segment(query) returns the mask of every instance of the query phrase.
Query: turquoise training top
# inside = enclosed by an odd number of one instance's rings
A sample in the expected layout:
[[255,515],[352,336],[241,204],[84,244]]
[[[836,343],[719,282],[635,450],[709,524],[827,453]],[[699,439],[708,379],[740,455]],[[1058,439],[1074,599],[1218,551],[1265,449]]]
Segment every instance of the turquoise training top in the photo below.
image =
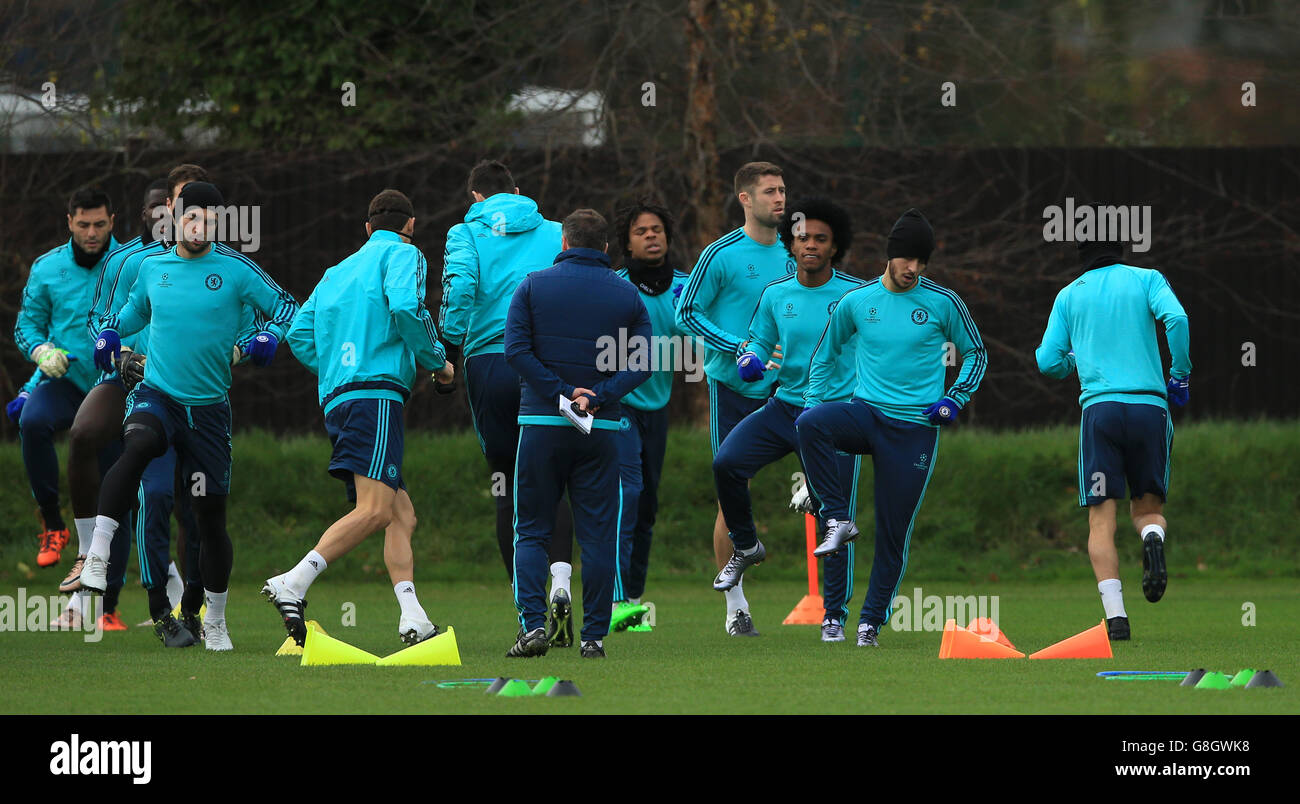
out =
[[766,284],[796,271],[795,262],[779,239],[768,247],[749,238],[741,227],[720,238],[703,251],[689,277],[676,311],[676,321],[679,328],[698,337],[706,348],[704,364],[706,376],[746,397],[760,399],[768,396],[775,378],[765,376],[762,381],[751,383],[741,381],[736,369],[737,349],[747,339],[748,327]]
[[462,347],[464,357],[503,352],[506,315],[513,295],[524,276],[533,271],[550,267],[561,250],[562,238],[561,223],[544,219],[533,199],[514,193],[498,193],[470,206],[463,223],[455,224],[448,232],[444,254],[443,293],[438,323],[446,343]]
[[95,384],[98,374],[93,359],[94,338],[88,337],[86,323],[100,269],[106,259],[119,245],[111,236],[100,258],[92,268],[84,268],[77,264],[73,255],[71,239],[34,260],[24,291],[14,330],[14,341],[27,359],[32,361],[31,352],[38,346],[49,341],[78,359],[70,362],[65,376],[84,394]]
[[1163,322],[1171,355],[1170,375],[1184,377],[1191,373],[1188,317],[1165,278],[1159,271],[1117,263],[1088,271],[1057,293],[1042,341],[1035,354],[1040,372],[1060,380],[1077,370],[1081,388],[1080,407],[1106,401],[1151,404],[1167,409],[1167,389],[1156,335],[1155,320]]
[[151,328],[148,358],[145,365],[144,382],[184,405],[212,405],[225,399],[231,383],[231,352],[246,330],[245,304],[261,315],[256,324],[282,339],[298,308],[297,302],[254,262],[231,248],[216,244],[204,256],[188,260],[178,255],[176,247],[144,259],[123,309],[104,320],[104,328],[116,330],[120,336],[131,336],[147,326]]
[[[642,301],[646,307],[650,318],[653,335],[660,337],[659,346],[652,342],[647,348],[646,355],[658,361],[658,368],[651,373],[651,377],[622,398],[622,403],[638,410],[651,411],[663,408],[670,399],[674,367],[679,359],[680,348],[690,336],[678,328],[675,317],[675,307],[689,277],[686,273],[674,270],[670,285],[663,293],[653,295],[640,291]],[[626,269],[619,269],[616,273],[622,278],[630,280]]]
[[445,353],[431,315],[424,305],[427,265],[421,250],[392,231],[378,230],[354,253],[327,270],[293,322],[286,339],[295,356],[318,377],[318,398],[326,413],[347,398],[389,398],[404,402],[410,391],[418,365],[432,371],[443,368]]
[[[832,277],[824,284],[815,288],[806,287],[792,274],[769,284],[764,290],[749,327],[750,348],[766,363],[771,356],[774,344],[781,344],[783,355],[775,375],[777,387],[775,396],[780,400],[802,408],[807,387],[812,356],[832,313],[846,292],[865,285],[865,281],[832,269]],[[856,338],[850,337],[841,349],[837,369],[824,392],[824,401],[842,401],[852,397],[856,376]]]
[[[987,366],[987,354],[978,331],[963,301],[953,292],[921,276],[913,287],[901,292],[889,291],[879,277],[845,294],[834,310],[813,359],[805,405],[809,407],[827,400],[828,391],[834,388],[840,371],[838,356],[851,336],[858,335],[854,398],[862,399],[892,418],[928,425],[928,419],[921,411],[946,395],[964,407],[981,382]],[[947,342],[962,356],[962,368],[955,382],[944,392],[946,357],[952,353]]]

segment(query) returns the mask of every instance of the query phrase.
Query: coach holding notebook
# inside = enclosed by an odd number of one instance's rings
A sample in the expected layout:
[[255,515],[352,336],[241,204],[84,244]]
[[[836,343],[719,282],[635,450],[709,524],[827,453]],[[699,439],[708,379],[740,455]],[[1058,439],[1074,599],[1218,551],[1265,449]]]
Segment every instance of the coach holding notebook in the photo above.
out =
[[[652,331],[648,313],[635,287],[612,272],[608,255],[609,226],[595,210],[579,209],[563,220],[562,250],[550,268],[527,274],[514,293],[506,318],[505,359],[523,380],[519,418],[520,434],[515,473],[515,534],[514,593],[521,629],[508,657],[542,656],[548,649],[545,627],[545,590],[556,503],[568,491],[582,562],[583,610],[580,651],[584,658],[604,658],[603,639],[609,629],[621,510],[621,491],[616,433],[621,421],[620,398],[651,377],[648,369],[628,371],[626,355],[617,356],[614,366],[598,356],[606,342],[627,343],[639,336],[649,341]],[[561,414],[561,396],[592,420],[589,434]]]

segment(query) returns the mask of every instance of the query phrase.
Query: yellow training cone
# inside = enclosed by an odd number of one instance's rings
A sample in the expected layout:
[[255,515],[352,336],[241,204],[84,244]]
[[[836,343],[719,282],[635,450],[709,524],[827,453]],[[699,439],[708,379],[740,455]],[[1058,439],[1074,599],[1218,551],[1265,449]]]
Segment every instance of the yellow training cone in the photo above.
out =
[[304,622],[307,630],[316,630],[323,635],[326,635],[326,632],[315,619]]
[[376,661],[376,665],[387,666],[462,665],[454,630],[450,625],[446,632],[412,646],[406,648]]
[[277,656],[301,656],[303,653],[303,648],[297,645],[291,637],[287,637],[275,654]]
[[378,661],[378,657],[361,649],[329,636],[317,628],[308,628],[300,666],[348,665],[353,664],[373,665]]

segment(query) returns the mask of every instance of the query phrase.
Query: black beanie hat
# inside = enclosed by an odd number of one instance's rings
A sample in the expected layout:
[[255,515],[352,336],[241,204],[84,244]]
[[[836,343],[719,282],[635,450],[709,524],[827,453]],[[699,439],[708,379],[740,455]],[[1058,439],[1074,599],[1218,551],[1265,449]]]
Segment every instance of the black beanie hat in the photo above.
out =
[[887,243],[887,258],[916,258],[927,264],[935,246],[934,233],[928,221],[917,209],[913,208],[905,212],[894,225],[889,235]]
[[177,205],[181,210],[181,215],[190,208],[197,207],[206,208],[223,206],[225,202],[221,193],[214,185],[208,182],[189,182],[183,186],[178,197]]

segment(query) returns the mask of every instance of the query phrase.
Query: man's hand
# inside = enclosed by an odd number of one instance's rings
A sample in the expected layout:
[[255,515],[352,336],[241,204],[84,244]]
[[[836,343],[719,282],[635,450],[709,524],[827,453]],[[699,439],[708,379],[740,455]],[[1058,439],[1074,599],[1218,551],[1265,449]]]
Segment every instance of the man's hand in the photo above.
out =
[[269,365],[274,358],[278,344],[278,338],[269,331],[261,331],[250,342],[247,352],[250,359],[255,366],[262,367]]
[[21,412],[26,401],[30,395],[28,391],[21,391],[18,396],[7,404],[5,410],[6,414],[15,425],[19,423]]
[[143,379],[146,359],[144,355],[124,349],[122,357],[118,365],[119,374],[128,391],[132,389]]
[[432,373],[435,391],[440,394],[451,394],[455,389],[455,372],[453,363],[449,361],[444,361],[444,365],[438,370]]
[[100,333],[95,345],[94,356],[95,366],[103,372],[113,372],[120,358],[121,348],[121,342],[118,333],[111,329],[106,329]]
[[232,347],[231,364],[232,368],[238,365],[243,358],[244,354],[240,347],[237,344]]
[[575,388],[570,400],[574,403],[574,407],[583,412],[593,414],[599,410],[599,407],[592,407],[591,405],[595,395],[593,390],[582,388]]
[[1186,405],[1190,396],[1189,385],[1190,375],[1179,378],[1170,376],[1167,385],[1168,401],[1179,407]]
[[945,397],[923,410],[923,415],[927,416],[931,424],[953,424],[956,420],[962,407],[949,397]]
[[764,374],[764,367],[757,354],[751,351],[747,351],[740,355],[737,360],[737,367],[740,378],[745,382],[755,382],[761,380]]
[[774,345],[771,357],[765,366],[765,370],[779,370],[783,359],[783,354],[781,345],[779,343]]

